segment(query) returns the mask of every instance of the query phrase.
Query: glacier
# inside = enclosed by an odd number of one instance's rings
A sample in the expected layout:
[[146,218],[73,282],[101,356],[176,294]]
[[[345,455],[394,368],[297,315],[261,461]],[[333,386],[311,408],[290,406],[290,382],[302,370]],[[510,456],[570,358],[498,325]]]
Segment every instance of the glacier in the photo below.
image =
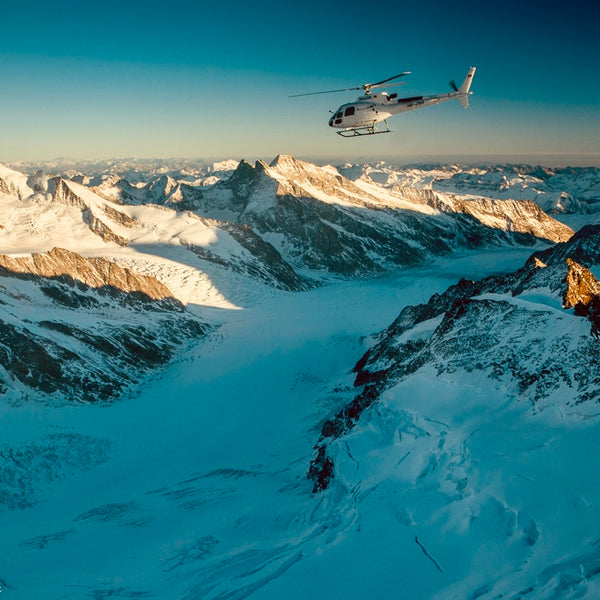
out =
[[[419,264],[341,273],[334,262],[307,262],[315,230],[333,223],[322,215],[343,214],[335,229],[345,245],[351,243],[356,216],[370,203],[401,201],[374,183],[340,184],[332,167],[315,167],[283,157],[272,164],[221,163],[205,176],[228,170],[221,180],[208,182],[182,210],[158,197],[115,202],[105,190],[64,177],[34,191],[25,177],[6,172],[1,252],[16,260],[70,245],[74,265],[100,257],[165,285],[183,307],[173,311],[131,304],[127,290],[103,297],[85,281],[71,288],[102,306],[104,323],[97,323],[97,312],[70,311],[38,288],[49,282],[0,275],[0,319],[37,333],[37,321],[60,322],[106,337],[113,317],[143,327],[167,318],[161,338],[173,342],[184,322],[195,323],[192,332],[159,368],[112,402],[50,401],[25,391],[20,398],[0,402],[2,437],[0,444],[0,587],[7,597],[226,599],[320,598],[511,599],[599,598],[600,594],[600,486],[595,476],[598,438],[598,384],[585,376],[597,370],[598,342],[591,332],[591,316],[563,307],[565,260],[578,242],[576,257],[598,274],[596,234],[571,234],[531,209],[524,217],[557,239],[516,237],[495,230],[484,243],[457,245],[441,253],[430,245]],[[324,425],[353,401],[372,374],[386,371],[376,400],[326,447],[335,472],[327,488],[315,494],[308,474]],[[257,190],[284,190],[269,203],[296,198],[311,227],[286,239],[287,214],[274,223],[257,200]],[[560,379],[541,396],[497,359],[518,351],[517,364],[533,373],[565,369],[585,390]],[[462,312],[452,305],[399,328],[399,314],[451,293],[461,278],[473,287]],[[402,200],[418,203],[422,214],[450,222],[466,200],[417,189]],[[377,232],[399,237],[401,229],[389,226],[395,208],[378,212]],[[419,368],[400,371],[402,350],[408,348],[424,357]],[[480,228],[461,212],[452,227]],[[218,212],[205,214],[199,209],[212,197]],[[429,201],[442,197],[450,214],[444,214]],[[120,366],[128,373],[138,368],[135,360]],[[594,216],[585,211],[579,218],[593,223]],[[318,201],[332,203],[317,214]],[[247,196],[240,192],[244,172]],[[484,348],[475,341],[496,340]]]

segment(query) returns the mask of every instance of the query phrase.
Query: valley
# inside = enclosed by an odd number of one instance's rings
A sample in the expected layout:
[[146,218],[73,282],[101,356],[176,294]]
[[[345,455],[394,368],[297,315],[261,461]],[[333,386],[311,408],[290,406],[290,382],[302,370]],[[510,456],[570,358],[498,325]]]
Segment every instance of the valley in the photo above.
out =
[[[478,173],[481,196],[474,196],[474,176],[452,174],[453,185],[469,187],[449,192],[423,168],[420,174],[378,165],[333,168],[281,156],[271,163],[225,163],[209,169],[180,173],[137,172],[131,163],[103,175],[65,168],[48,177],[1,167],[0,325],[0,418],[2,422],[0,504],[0,584],[7,597],[226,599],[239,598],[391,598],[399,592],[414,600],[595,598],[600,592],[598,512],[600,489],[592,474],[598,465],[598,337],[594,333],[600,257],[593,170],[587,171],[590,184],[539,191],[555,211],[549,216],[532,199],[495,198],[491,185],[500,176]],[[329,473],[325,486],[316,486],[313,466],[321,451]],[[376,394],[356,412],[353,404],[370,385]],[[589,225],[576,234],[563,221]]]

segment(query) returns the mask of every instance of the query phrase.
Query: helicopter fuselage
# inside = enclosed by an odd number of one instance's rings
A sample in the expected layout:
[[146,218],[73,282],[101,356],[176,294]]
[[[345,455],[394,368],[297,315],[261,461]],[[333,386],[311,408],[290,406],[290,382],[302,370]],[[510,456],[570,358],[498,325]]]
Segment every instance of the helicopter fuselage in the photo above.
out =
[[341,105],[329,120],[329,127],[343,129],[353,129],[359,127],[368,127],[385,120],[393,115],[446,101],[467,95],[459,91],[455,91],[445,94],[399,98],[397,93],[391,94],[383,92],[361,96],[354,102]]

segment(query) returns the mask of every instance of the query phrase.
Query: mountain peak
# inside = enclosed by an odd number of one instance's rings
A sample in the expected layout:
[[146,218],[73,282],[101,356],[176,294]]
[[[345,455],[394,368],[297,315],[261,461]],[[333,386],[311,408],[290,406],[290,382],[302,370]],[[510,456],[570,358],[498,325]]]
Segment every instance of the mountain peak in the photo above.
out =
[[295,165],[302,162],[294,158],[293,156],[285,154],[279,154],[272,161],[269,166],[274,167],[288,166]]
[[28,177],[22,173],[9,168],[0,163],[0,193],[16,196],[20,199],[23,199],[31,195],[33,191],[29,186],[27,181]]
[[566,277],[567,289],[563,301],[564,308],[573,308],[576,315],[588,317],[592,324],[591,334],[597,337],[600,335],[600,284],[589,270],[573,260],[567,257],[566,262],[569,269]]

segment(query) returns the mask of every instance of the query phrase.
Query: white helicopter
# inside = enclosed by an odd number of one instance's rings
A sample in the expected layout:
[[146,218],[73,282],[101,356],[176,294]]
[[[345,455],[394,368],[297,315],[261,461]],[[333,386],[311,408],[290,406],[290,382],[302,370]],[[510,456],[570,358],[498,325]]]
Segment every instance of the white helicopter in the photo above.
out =
[[[364,94],[354,102],[341,105],[333,114],[329,121],[329,127],[341,129],[335,133],[343,137],[352,137],[391,132],[386,120],[393,115],[455,99],[458,99],[465,109],[469,106],[468,98],[473,92],[469,91],[476,68],[471,66],[460,88],[456,84],[453,79],[450,83],[453,91],[445,94],[399,98],[397,93],[389,94],[385,91],[372,94],[373,88],[402,85],[406,82],[387,83],[411,73],[404,72],[378,82],[350,88],[292,95],[294,97],[357,90],[363,90]],[[378,129],[376,123],[385,122],[385,129]]]

